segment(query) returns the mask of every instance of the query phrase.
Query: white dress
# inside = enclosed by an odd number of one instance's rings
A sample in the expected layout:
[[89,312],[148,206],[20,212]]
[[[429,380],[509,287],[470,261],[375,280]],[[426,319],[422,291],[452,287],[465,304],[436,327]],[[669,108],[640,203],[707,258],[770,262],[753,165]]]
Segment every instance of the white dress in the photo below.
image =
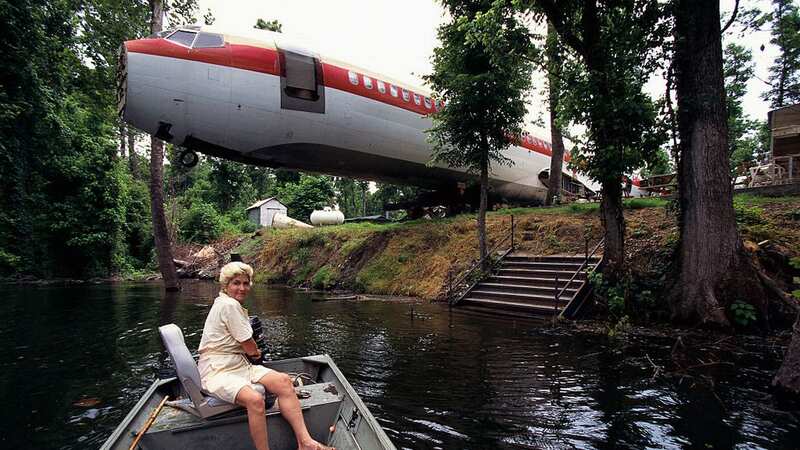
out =
[[238,301],[220,291],[206,319],[199,349],[200,356],[198,364],[203,390],[227,402],[234,403],[238,392],[244,387],[256,382],[272,370],[259,365],[254,365],[249,362],[240,343],[252,338],[253,332],[249,320],[247,311]]

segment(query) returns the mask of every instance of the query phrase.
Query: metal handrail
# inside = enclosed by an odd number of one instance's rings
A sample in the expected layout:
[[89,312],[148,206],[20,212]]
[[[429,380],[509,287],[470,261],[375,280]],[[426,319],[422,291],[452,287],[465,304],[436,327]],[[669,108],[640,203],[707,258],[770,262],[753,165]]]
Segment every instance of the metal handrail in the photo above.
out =
[[556,295],[556,302],[561,297],[580,272],[588,265],[589,260],[604,242],[604,238],[602,238],[590,253],[587,253],[583,262],[570,279],[561,290]]
[[[499,260],[501,260],[511,252],[515,247],[514,237],[515,227],[514,215],[511,215],[511,232],[495,244],[487,253],[485,257],[473,263],[468,270],[459,277],[456,282],[450,281],[448,283],[447,293],[445,297],[450,305],[454,305],[457,301],[450,300],[453,293],[454,286],[457,286],[466,280],[478,268],[483,267],[483,263],[492,256],[492,254],[510,239],[511,241],[511,247],[500,256]],[[472,286],[466,290],[469,291]]]

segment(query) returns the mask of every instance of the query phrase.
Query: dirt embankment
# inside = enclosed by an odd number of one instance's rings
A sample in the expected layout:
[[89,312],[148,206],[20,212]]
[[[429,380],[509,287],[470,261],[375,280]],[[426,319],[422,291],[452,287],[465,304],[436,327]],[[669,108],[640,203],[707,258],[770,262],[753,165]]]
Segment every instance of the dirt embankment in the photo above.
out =
[[[256,281],[325,289],[343,289],[366,293],[417,296],[429,300],[441,297],[449,276],[456,277],[478,257],[474,215],[466,215],[442,220],[409,222],[400,224],[355,224],[313,229],[263,230],[262,235],[244,240],[235,250],[257,270]],[[508,236],[513,213],[515,224],[515,240],[518,250],[539,254],[583,254],[587,245],[591,248],[599,241],[602,231],[596,205],[575,205],[557,208],[515,209],[491,213],[488,218],[489,245],[493,246]],[[663,271],[678,238],[675,214],[665,201],[641,200],[628,203],[625,213],[627,227],[626,252],[635,273]],[[744,239],[757,242],[769,239],[785,248],[795,256],[800,255],[800,198],[769,199],[754,197],[737,198],[737,214]]]

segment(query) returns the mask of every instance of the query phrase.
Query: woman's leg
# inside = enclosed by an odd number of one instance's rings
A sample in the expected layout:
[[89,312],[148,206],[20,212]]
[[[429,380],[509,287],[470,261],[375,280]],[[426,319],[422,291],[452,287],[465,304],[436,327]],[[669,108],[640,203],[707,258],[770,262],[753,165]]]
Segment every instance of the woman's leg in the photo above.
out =
[[270,392],[277,396],[279,408],[283,416],[291,426],[295,434],[298,444],[298,450],[333,450],[332,447],[325,446],[312,439],[305,425],[301,409],[300,403],[297,397],[290,377],[284,373],[275,371],[271,371],[262,377],[258,382],[263,385]]
[[252,440],[257,450],[269,450],[267,435],[265,412],[265,405],[263,396],[247,385],[238,391],[236,398],[236,403],[247,409],[249,428]]

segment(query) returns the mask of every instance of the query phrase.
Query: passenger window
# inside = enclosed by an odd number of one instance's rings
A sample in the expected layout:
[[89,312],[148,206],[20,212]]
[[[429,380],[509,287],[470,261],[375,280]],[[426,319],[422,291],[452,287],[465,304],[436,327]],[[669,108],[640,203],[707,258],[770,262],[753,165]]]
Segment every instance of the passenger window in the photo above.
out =
[[358,85],[359,84],[358,79],[358,75],[352,71],[348,71],[348,76],[350,83],[354,85]]
[[221,35],[203,32],[201,32],[197,37],[194,43],[193,48],[215,48],[224,47],[224,40]]
[[382,94],[385,94],[386,92],[386,88],[385,83],[379,80],[377,80],[377,87],[378,91]]
[[193,41],[197,33],[183,30],[178,30],[167,38],[167,39],[171,41],[187,47],[191,47]]
[[431,101],[428,97],[425,97],[424,100],[425,107],[428,109],[431,109],[432,106]]
[[403,89],[402,92],[402,97],[404,101],[408,102],[410,99],[410,95],[408,91]]
[[390,89],[391,96],[396,97],[398,97],[398,90],[396,86],[392,85],[391,84]]
[[370,77],[364,76],[363,75],[363,79],[365,88],[370,89],[374,88],[373,87],[372,79]]
[[413,94],[414,99],[414,103],[417,105],[420,105],[421,103],[421,99],[419,95],[417,94]]

